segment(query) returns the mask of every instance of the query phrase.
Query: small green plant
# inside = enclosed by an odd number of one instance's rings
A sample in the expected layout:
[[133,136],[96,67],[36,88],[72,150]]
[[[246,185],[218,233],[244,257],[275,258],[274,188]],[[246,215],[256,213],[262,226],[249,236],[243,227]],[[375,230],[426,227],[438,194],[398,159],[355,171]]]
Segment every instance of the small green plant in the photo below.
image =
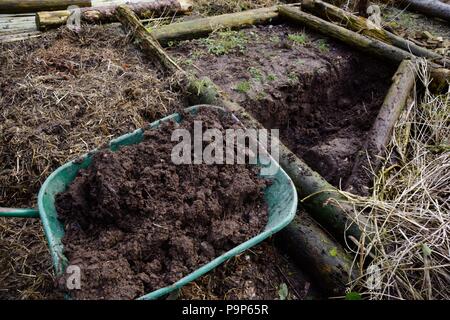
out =
[[279,36],[275,35],[273,37],[272,35],[269,39],[272,43],[277,44],[281,42],[281,40]]
[[292,72],[288,74],[289,83],[292,85],[297,83],[299,82],[299,78],[297,74],[293,72]]
[[282,300],[286,300],[288,297],[288,287],[286,283],[281,283],[278,290],[279,299]]
[[176,41],[168,41],[167,44],[168,47],[172,47],[176,45]]
[[270,81],[275,81],[277,79],[276,75],[272,74],[270,74],[267,76],[267,80]]
[[211,37],[201,40],[206,46],[209,53],[213,54],[218,56],[227,54],[235,50],[243,52],[245,48],[247,43],[247,39],[245,33],[242,31],[225,31],[221,32],[218,32],[215,37]]
[[304,45],[307,43],[308,39],[307,35],[304,33],[298,33],[296,34],[290,34],[288,35],[288,39],[293,42],[300,45]]
[[266,98],[267,97],[267,93],[265,91],[261,91],[259,92],[258,92],[256,96],[256,100],[262,100]]
[[200,94],[204,89],[208,88],[208,87],[210,83],[205,79],[201,79],[199,80],[194,82],[194,85],[197,91],[197,95],[201,95]]
[[337,249],[338,248],[335,247],[331,248],[329,252],[330,256],[335,257],[337,256]]
[[204,52],[200,50],[196,50],[194,51],[190,54],[190,57],[195,60],[203,56],[204,54]]
[[251,89],[251,85],[249,81],[241,81],[236,85],[235,90],[241,93],[246,93]]
[[182,61],[183,64],[187,66],[193,65],[193,63],[194,63],[192,59],[184,59],[186,60]]
[[362,299],[361,295],[357,292],[348,292],[345,297],[345,300],[360,300]]
[[317,42],[317,46],[319,50],[319,51],[324,52],[329,52],[330,49],[328,43],[323,39],[319,39]]
[[262,81],[263,77],[262,73],[261,73],[260,69],[253,67],[249,67],[248,70],[252,78],[259,81]]

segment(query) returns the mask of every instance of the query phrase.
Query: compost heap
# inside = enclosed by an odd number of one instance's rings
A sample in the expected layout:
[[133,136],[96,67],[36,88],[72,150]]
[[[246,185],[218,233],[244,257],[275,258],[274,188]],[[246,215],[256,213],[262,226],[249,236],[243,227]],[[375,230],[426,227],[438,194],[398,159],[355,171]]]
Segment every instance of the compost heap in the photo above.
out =
[[[258,167],[251,165],[173,165],[171,158],[172,149],[177,143],[170,140],[174,128],[183,128],[193,132],[193,116],[186,114],[184,121],[178,124],[171,122],[164,124],[157,130],[147,130],[141,143],[123,148],[116,152],[105,150],[95,153],[91,166],[79,172],[75,180],[64,193],[57,195],[56,202],[58,216],[65,226],[64,248],[71,265],[78,265],[81,269],[81,290],[71,291],[72,297],[78,299],[132,299],[162,287],[169,285],[230,249],[261,232],[267,221],[267,207],[264,201],[264,190],[269,182],[258,177]],[[212,110],[201,110],[195,119],[203,122],[203,130],[214,128],[221,130],[238,126],[229,114],[221,114]]]

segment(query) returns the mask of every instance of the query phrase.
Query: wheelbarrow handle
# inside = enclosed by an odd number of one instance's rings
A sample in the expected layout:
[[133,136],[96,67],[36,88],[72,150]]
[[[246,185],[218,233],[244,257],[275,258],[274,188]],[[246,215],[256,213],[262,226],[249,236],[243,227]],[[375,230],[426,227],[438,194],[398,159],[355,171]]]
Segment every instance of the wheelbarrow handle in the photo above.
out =
[[19,208],[21,209],[15,208],[6,208],[0,207],[0,217],[6,217],[27,218],[34,218],[39,217],[39,213],[38,209],[28,208]]

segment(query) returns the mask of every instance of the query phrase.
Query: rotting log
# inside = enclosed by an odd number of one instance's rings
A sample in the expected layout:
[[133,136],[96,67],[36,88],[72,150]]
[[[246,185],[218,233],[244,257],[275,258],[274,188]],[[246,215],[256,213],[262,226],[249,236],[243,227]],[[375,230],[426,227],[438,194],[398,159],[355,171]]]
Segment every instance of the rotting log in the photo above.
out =
[[382,2],[398,6],[402,8],[411,9],[418,12],[428,16],[443,19],[450,23],[450,5],[445,3],[438,0],[399,0],[395,1],[389,0],[383,0]]
[[302,7],[304,10],[319,16],[332,22],[338,23],[351,30],[364,35],[398,47],[419,57],[424,57],[429,59],[444,66],[450,66],[450,61],[442,56],[430,50],[420,46],[411,41],[405,39],[375,25],[370,21],[363,17],[357,16],[333,5],[320,0],[309,0],[303,2]]
[[369,186],[373,179],[373,173],[378,171],[385,156],[385,152],[390,141],[392,131],[411,94],[414,87],[416,76],[416,72],[414,66],[411,61],[405,60],[400,65],[393,78],[393,82],[387,94],[376,119],[368,135],[368,139],[356,158],[351,175],[347,181],[346,186],[347,191],[363,195],[369,195],[367,186]]
[[[390,44],[385,43],[377,39],[367,37],[347,29],[343,27],[324,20],[318,17],[302,11],[295,7],[283,6],[279,6],[279,12],[280,16],[284,17],[291,21],[308,27],[345,43],[362,51],[385,60],[400,63],[404,60],[410,60],[414,61],[418,58],[411,53]],[[450,81],[450,73],[444,68],[438,64],[433,62],[429,62],[431,76],[436,83],[434,86],[438,88],[446,87]]]
[[163,45],[174,39],[179,40],[186,40],[206,36],[214,31],[227,28],[236,29],[258,24],[270,23],[278,17],[278,7],[274,7],[262,8],[227,14],[196,19],[188,21],[175,23],[158,27],[151,31],[152,35]]
[[21,1],[13,0],[0,0],[0,14],[13,13],[22,13],[44,11],[61,10],[66,8],[71,5],[76,5],[80,7],[89,7],[92,5],[91,0],[19,0]]
[[[163,15],[163,14],[167,16],[178,14],[184,14],[192,11],[192,2],[185,0],[157,0],[149,2],[140,2],[127,4],[130,8],[139,18],[143,19]],[[81,21],[88,23],[108,23],[117,21],[115,11],[118,5],[104,5],[106,6],[80,8],[80,15]],[[66,23],[72,12],[69,10],[62,10],[58,11],[47,11],[37,12],[35,18],[38,30],[46,30],[58,27]]]
[[174,72],[181,71],[181,68],[176,64],[174,60],[167,55],[157,40],[148,32],[134,12],[126,5],[121,5],[116,8],[116,14],[117,18],[128,31],[130,31],[134,38],[138,43],[141,48],[148,56],[157,58],[158,61],[161,62],[165,69],[169,70],[170,72]]
[[296,264],[309,273],[327,296],[335,296],[344,295],[349,283],[358,278],[358,270],[352,268],[353,262],[343,247],[334,241],[306,214],[300,208],[294,221],[276,235],[275,240],[276,245],[290,256]]
[[[325,222],[325,226],[330,228],[342,242],[346,242],[344,235],[350,234],[359,240],[361,234],[356,224],[351,224],[350,220],[340,206],[333,204],[335,199],[341,199],[338,191],[312,170],[280,142],[280,164],[290,175],[297,187],[297,191],[300,199],[307,198],[302,201],[302,205],[307,206],[311,214]],[[129,9],[122,7],[117,11],[121,16],[120,20],[125,28],[133,32],[134,37],[142,48],[155,47],[151,50],[145,50],[150,59],[155,58],[170,72],[177,72],[184,77],[187,83],[186,87],[192,104],[213,104],[221,106],[235,113],[245,126],[256,128],[264,127],[242,107],[228,99],[224,93],[207,77],[199,78],[179,69],[179,67],[161,47],[151,33],[143,34],[143,26]],[[306,253],[326,252],[331,247],[340,248],[329,235],[309,220],[303,225],[302,220],[298,220],[302,228],[290,228],[288,234],[292,232],[287,241],[298,241],[298,243],[291,243],[290,248],[297,247],[307,242],[310,249]],[[347,275],[353,275],[348,261],[352,261],[350,257],[344,250],[337,249],[338,254],[334,257],[336,261],[327,267],[315,268],[315,279],[327,281],[325,286],[331,288],[333,292],[338,292],[347,285]],[[308,259],[313,263],[317,262],[321,266],[326,266],[329,262],[329,258],[324,255],[317,255]]]
[[392,45],[390,45],[376,39],[372,39],[340,26],[324,20],[308,13],[304,12],[299,9],[286,6],[280,6],[279,11],[280,15],[293,22],[302,24],[328,36],[332,37],[361,50],[379,57],[385,58],[398,63],[406,59],[414,59],[414,55]]

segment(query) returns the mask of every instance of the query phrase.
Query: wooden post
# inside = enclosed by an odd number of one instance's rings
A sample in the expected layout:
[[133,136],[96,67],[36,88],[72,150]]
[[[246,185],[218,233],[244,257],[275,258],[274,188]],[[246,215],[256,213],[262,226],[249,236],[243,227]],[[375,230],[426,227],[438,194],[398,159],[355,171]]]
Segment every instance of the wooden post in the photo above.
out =
[[[128,5],[133,12],[141,19],[148,18],[161,15],[170,16],[177,14],[184,14],[190,12],[192,9],[192,4],[185,0],[156,0],[151,2],[143,2],[131,3]],[[80,8],[81,20],[88,23],[102,23],[116,22],[117,18],[115,14],[115,11],[118,5],[109,5],[105,6]],[[62,10],[58,11],[45,11],[36,13],[36,25],[39,30],[46,30],[60,26],[66,23],[71,13],[69,10]]]
[[[341,208],[333,203],[335,199],[340,199],[339,192],[311,169],[280,142],[280,163],[295,182],[300,199],[309,198],[301,202],[309,208],[310,212],[314,217],[323,218],[326,227],[330,229],[342,242],[346,242],[344,235],[352,235],[358,239],[362,235],[355,223],[351,225],[351,220]],[[191,96],[191,102],[197,104],[213,104],[222,106],[235,113],[238,118],[248,127],[263,128],[263,126],[242,107],[228,100],[222,91],[208,78],[199,79],[192,75],[181,72],[187,82],[187,89]],[[118,10],[119,19],[126,28],[131,31],[138,43],[151,58],[156,58],[169,71],[176,72],[180,71],[178,66],[147,31],[145,35],[143,26],[130,10],[122,6]],[[336,282],[331,287],[340,289],[345,287],[348,275],[354,276],[348,263],[351,259],[345,251],[340,249],[334,259],[343,261],[330,264],[321,258],[326,255],[310,257],[311,264],[319,260],[321,266],[329,265],[326,267],[316,268],[318,282],[321,278]],[[314,253],[328,250],[334,241],[330,236],[318,227],[310,224],[303,225],[301,218],[299,222],[302,226],[302,231],[296,228],[288,229],[295,233],[288,237],[289,241],[294,241],[290,245],[301,250],[298,246],[307,243],[311,247],[317,247],[306,252]],[[310,232],[303,232],[310,229]],[[338,248],[337,243],[334,247]]]
[[376,119],[369,133],[368,138],[364,146],[358,155],[353,168],[352,173],[346,184],[347,191],[364,195],[368,195],[368,190],[366,187],[373,181],[373,174],[369,171],[369,167],[375,172],[379,171],[386,149],[389,143],[394,126],[405,106],[413,88],[415,83],[416,75],[413,64],[410,61],[406,60],[400,64],[397,71],[393,77],[393,82],[387,94]]
[[91,0],[19,0],[21,1],[13,0],[0,0],[0,14],[13,13],[22,13],[42,11],[47,11],[67,9],[68,6],[72,5],[76,5],[80,7],[91,7]]

